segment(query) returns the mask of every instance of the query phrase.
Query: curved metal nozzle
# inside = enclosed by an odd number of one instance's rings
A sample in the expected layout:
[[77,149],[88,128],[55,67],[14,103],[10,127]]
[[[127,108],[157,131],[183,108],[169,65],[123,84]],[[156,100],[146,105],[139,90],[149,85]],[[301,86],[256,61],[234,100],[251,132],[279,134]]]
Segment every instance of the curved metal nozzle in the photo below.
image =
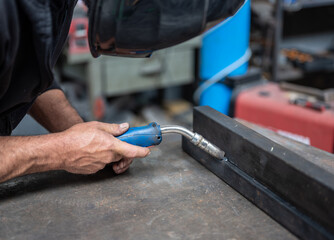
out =
[[193,144],[211,155],[221,160],[225,157],[225,152],[221,150],[215,145],[211,143],[198,133],[195,133],[183,127],[174,125],[166,125],[164,126],[160,126],[162,135],[163,134],[174,133],[180,134],[190,140],[192,144]]

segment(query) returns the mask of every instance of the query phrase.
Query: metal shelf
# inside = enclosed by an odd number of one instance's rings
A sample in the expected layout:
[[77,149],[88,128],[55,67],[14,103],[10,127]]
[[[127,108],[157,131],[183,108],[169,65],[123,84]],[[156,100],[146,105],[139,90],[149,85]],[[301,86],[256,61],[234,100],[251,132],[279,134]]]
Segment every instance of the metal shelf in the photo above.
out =
[[[334,5],[334,0],[297,0],[293,3],[289,4],[290,3],[285,3],[284,6],[285,10],[290,11],[298,11],[304,8],[308,8],[319,7],[325,6]],[[291,2],[293,2],[292,0]]]
[[330,32],[318,33],[316,33],[305,35],[290,37],[285,38],[281,40],[281,43],[280,47],[283,48],[296,48],[312,53],[316,54],[320,53],[325,52],[331,47],[333,39],[334,39],[334,31]]

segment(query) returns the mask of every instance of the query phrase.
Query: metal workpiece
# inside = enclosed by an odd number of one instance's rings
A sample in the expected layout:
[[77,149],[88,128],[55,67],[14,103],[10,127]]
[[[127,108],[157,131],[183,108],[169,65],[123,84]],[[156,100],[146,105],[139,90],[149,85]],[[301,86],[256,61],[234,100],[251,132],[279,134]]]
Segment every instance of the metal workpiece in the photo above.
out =
[[183,138],[183,149],[190,155],[241,194],[298,237],[302,239],[334,239],[334,211],[333,207],[334,197],[334,180],[333,155],[305,145],[290,142],[283,144],[272,141],[274,133],[265,137],[240,123],[208,107],[202,106],[194,109],[193,124],[193,129],[218,146],[224,146],[228,160],[218,161],[196,147],[187,139]]
[[164,134],[173,133],[180,134],[190,140],[190,142],[199,148],[203,150],[216,158],[222,160],[225,156],[225,152],[218,148],[218,147],[207,140],[201,135],[197,133],[195,133],[183,127],[175,125],[167,125],[159,127],[161,128],[161,133]]

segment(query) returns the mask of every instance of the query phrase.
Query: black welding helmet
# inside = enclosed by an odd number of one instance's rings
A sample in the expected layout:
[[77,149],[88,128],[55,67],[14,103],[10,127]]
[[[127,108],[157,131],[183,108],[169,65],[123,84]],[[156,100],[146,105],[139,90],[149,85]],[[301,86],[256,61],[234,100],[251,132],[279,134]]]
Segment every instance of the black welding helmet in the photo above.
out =
[[153,51],[169,47],[185,41],[197,36],[229,16],[233,15],[245,0],[91,0],[89,8],[89,43],[91,52],[94,57],[101,55],[105,55],[135,57],[147,57],[151,55]]

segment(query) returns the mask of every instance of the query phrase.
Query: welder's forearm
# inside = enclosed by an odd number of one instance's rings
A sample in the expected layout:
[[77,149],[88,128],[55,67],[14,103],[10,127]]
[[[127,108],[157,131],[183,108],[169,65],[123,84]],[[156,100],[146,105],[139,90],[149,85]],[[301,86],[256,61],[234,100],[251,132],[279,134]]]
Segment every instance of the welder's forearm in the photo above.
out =
[[60,132],[65,130],[79,123],[84,122],[77,112],[71,105],[62,91],[58,89],[54,89],[47,91],[38,97],[29,112],[29,114],[39,122],[44,127],[51,132]]
[[12,178],[36,172],[43,172],[51,170],[57,170],[62,168],[62,158],[58,155],[62,148],[59,134],[51,134],[49,135],[26,137],[16,137],[12,136],[6,137],[0,137],[0,182],[3,182]]

